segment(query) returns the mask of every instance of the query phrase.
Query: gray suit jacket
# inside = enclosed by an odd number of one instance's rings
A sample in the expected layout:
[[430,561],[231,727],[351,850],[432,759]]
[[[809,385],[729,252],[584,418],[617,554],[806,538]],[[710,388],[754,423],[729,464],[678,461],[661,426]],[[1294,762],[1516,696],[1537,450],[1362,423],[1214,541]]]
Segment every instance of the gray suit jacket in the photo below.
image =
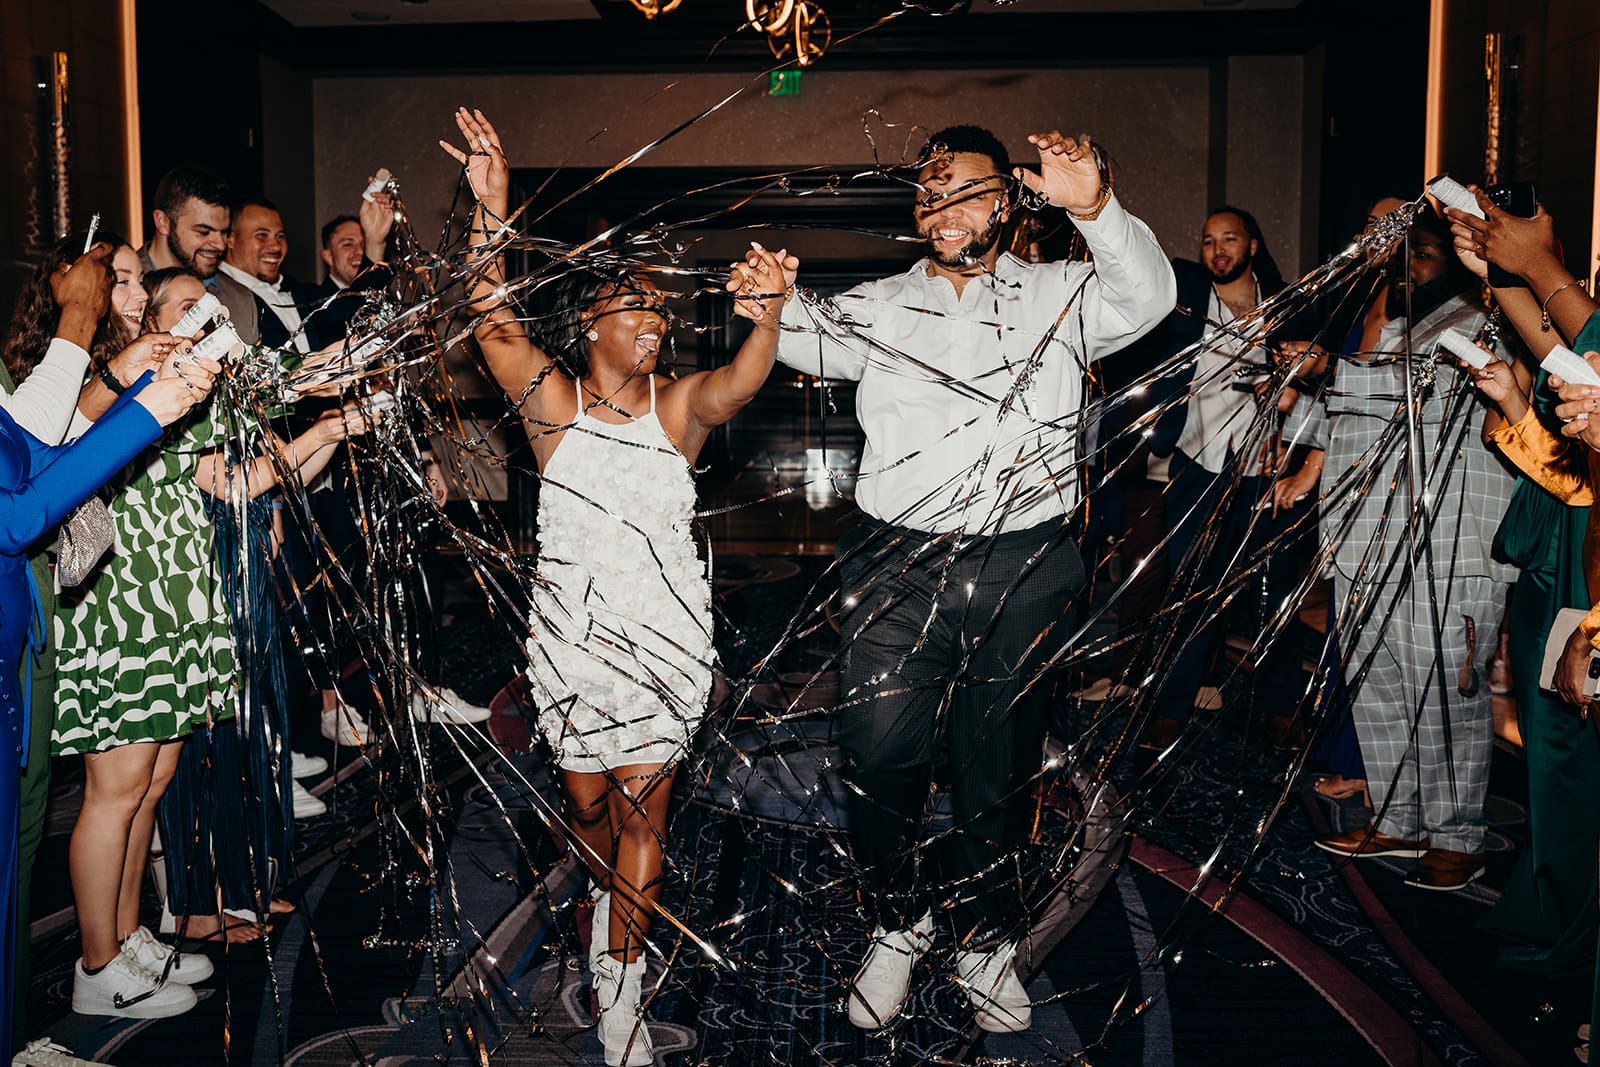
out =
[[220,272],[214,278],[216,295],[228,311],[235,329],[242,341],[253,345],[260,343],[260,332],[257,301],[253,292],[231,278]]

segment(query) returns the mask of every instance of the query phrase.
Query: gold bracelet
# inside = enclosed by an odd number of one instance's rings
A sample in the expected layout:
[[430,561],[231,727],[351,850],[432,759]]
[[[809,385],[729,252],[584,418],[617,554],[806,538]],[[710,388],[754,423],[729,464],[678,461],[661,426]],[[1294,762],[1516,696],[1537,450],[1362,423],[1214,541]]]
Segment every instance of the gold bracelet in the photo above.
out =
[[1575,278],[1557,287],[1545,298],[1541,305],[1541,332],[1548,332],[1551,328],[1552,322],[1548,308],[1551,301],[1564,290],[1576,286],[1581,287],[1583,282]]
[[1092,208],[1087,212],[1081,214],[1068,208],[1067,212],[1072,219],[1079,221],[1092,221],[1096,220],[1111,200],[1112,192],[1110,185],[1103,182],[1098,199]]

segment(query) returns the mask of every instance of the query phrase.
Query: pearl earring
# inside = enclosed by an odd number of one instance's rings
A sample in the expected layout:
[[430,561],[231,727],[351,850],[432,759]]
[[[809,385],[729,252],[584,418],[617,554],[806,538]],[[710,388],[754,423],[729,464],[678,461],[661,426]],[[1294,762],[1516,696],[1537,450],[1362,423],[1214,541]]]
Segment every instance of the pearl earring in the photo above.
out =
[[591,329],[586,332],[585,336],[589,342],[594,342],[599,339],[599,335],[597,331],[593,329]]

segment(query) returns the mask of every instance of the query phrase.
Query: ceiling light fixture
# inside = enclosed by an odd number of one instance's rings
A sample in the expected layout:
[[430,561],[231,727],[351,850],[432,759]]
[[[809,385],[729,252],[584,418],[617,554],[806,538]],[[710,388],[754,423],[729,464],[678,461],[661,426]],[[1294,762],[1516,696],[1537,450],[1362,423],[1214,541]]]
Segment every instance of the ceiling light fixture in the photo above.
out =
[[781,61],[792,61],[803,67],[808,66],[823,55],[831,41],[831,27],[825,12],[815,0],[746,0],[746,20],[749,26],[767,36],[769,47],[775,57]]
[[631,5],[648,19],[654,19],[659,15],[668,13],[677,8],[682,0],[630,0]]
[[[745,21],[750,28],[765,35],[772,53],[779,61],[792,62],[801,67],[809,66],[823,55],[831,43],[831,23],[818,0],[745,0]],[[681,0],[629,0],[633,7],[649,20],[679,7]]]

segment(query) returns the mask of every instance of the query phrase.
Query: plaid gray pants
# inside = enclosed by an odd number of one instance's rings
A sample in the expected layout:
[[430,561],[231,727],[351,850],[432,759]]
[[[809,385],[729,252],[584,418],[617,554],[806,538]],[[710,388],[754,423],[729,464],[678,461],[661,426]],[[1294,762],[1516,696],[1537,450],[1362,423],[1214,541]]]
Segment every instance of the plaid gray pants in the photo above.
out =
[[[1427,837],[1431,847],[1473,853],[1483,850],[1483,807],[1487,789],[1492,738],[1491,696],[1485,678],[1472,698],[1459,694],[1457,677],[1468,654],[1465,617],[1475,620],[1478,645],[1474,657],[1481,661],[1496,638],[1508,584],[1483,577],[1436,580],[1431,598],[1427,579],[1420,573],[1412,583],[1365,586],[1361,595],[1378,598],[1369,622],[1358,628],[1353,649],[1346,650],[1345,669],[1352,696],[1352,712],[1379,832],[1403,838]],[[1437,599],[1437,617],[1429,602]]]

